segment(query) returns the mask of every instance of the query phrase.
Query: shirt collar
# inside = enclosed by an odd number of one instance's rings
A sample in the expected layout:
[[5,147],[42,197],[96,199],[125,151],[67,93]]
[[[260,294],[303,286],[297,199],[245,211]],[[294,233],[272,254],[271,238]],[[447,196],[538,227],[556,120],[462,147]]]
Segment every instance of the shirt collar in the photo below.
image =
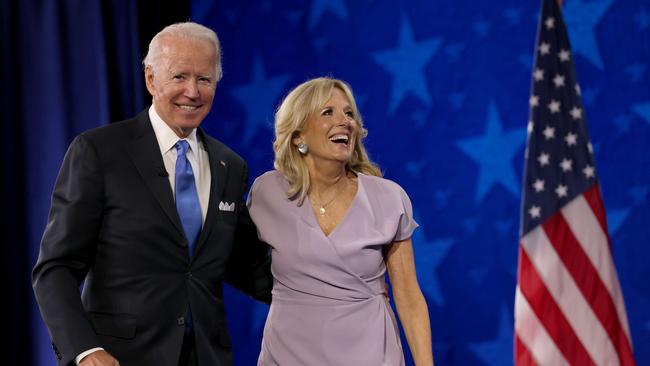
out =
[[[161,118],[157,113],[153,104],[148,111],[152,126],[162,155],[174,147],[174,146],[180,139],[174,132]],[[188,141],[191,150],[198,154],[198,142],[196,129],[193,129],[189,135],[184,140]]]

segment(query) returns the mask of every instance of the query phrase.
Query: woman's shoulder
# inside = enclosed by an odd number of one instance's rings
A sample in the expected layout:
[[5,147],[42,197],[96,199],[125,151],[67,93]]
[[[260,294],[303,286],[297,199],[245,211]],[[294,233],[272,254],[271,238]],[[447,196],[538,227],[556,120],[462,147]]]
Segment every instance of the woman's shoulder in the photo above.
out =
[[287,206],[290,202],[287,196],[290,184],[282,174],[276,170],[272,170],[264,173],[257,177],[251,188],[248,198],[248,204],[252,215],[259,215],[264,212],[271,215],[277,215],[280,208],[285,211],[290,209],[291,206]]
[[281,176],[280,172],[276,170],[270,170],[263,173],[254,180],[256,181],[263,182],[272,179],[277,176]]
[[369,175],[358,173],[359,179],[364,186],[364,188],[372,193],[391,193],[400,194],[405,193],[404,189],[397,183],[387,178]]
[[288,188],[288,182],[280,172],[276,170],[271,170],[262,174],[256,178],[253,184],[253,188],[256,190],[273,191],[280,189],[286,191]]

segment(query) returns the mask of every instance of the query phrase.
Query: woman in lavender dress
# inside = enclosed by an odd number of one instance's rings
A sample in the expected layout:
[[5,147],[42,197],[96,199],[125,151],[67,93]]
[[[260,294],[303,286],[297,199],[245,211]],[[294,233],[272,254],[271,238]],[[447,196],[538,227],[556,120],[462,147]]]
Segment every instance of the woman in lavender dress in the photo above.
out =
[[350,88],[342,81],[329,78],[317,78],[299,85],[285,99],[276,113],[274,150],[276,170],[268,172],[256,179],[249,196],[250,213],[258,228],[258,235],[272,247],[273,299],[266,323],[258,365],[354,366],[405,365],[397,324],[386,294],[385,273],[390,275],[393,298],[416,365],[433,365],[428,309],[416,278],[411,237],[417,223],[413,220],[410,199],[398,184],[382,178],[378,167],[370,162],[362,142],[366,134]]

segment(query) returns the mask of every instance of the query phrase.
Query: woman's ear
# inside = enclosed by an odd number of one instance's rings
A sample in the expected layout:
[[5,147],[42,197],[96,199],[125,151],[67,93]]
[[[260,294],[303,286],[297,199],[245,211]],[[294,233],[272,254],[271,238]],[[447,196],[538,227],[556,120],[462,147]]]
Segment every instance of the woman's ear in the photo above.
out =
[[295,131],[292,138],[292,143],[295,147],[296,146],[302,142],[303,142],[303,139],[300,133],[301,132]]

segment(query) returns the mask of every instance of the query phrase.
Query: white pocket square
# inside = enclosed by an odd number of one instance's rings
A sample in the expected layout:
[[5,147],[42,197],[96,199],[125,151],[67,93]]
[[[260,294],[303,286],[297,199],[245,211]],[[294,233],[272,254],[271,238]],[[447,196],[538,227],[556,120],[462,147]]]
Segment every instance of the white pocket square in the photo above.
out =
[[219,204],[219,210],[221,211],[225,211],[234,212],[235,210],[235,202],[228,203],[226,202],[221,201]]

